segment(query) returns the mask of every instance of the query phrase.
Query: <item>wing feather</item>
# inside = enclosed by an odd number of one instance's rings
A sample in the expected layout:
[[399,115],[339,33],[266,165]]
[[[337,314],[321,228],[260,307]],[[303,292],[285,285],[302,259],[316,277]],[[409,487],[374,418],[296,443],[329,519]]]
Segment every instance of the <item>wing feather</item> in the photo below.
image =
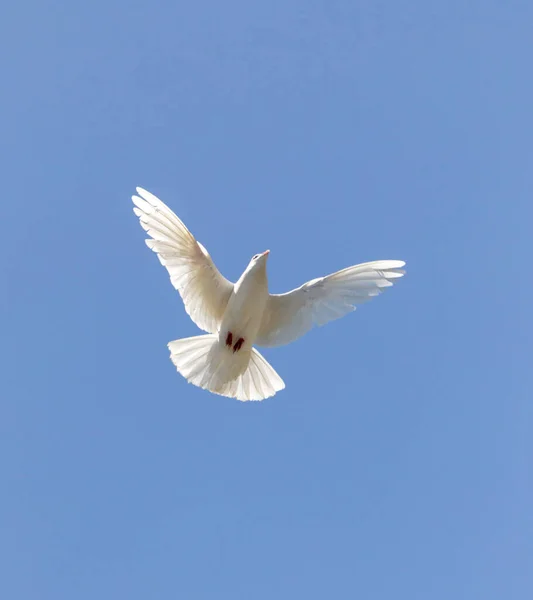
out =
[[265,311],[262,324],[255,343],[260,346],[278,346],[290,343],[303,335],[314,326],[320,326],[354,311],[357,306],[379,295],[384,289],[393,285],[392,281],[404,275],[402,267],[406,264],[402,261],[392,260],[384,260],[365,263],[349,267],[325,277],[314,279],[287,293],[278,295],[270,295]]
[[152,238],[146,240],[147,246],[156,253],[161,263],[168,271],[172,284],[182,297],[186,311],[199,328],[209,333],[216,333],[233,289],[233,284],[221,275],[204,246],[199,243],[173,211],[154,195],[141,188],[136,189],[139,196],[133,196],[134,212],[139,218],[141,226]]

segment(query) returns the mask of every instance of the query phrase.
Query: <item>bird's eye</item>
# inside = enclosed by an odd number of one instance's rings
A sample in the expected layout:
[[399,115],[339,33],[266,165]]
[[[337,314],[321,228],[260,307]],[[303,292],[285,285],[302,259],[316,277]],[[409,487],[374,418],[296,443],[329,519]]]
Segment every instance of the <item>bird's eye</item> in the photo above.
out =
[[256,260],[258,257],[259,259],[259,256],[261,255],[257,254],[253,256],[252,260]]

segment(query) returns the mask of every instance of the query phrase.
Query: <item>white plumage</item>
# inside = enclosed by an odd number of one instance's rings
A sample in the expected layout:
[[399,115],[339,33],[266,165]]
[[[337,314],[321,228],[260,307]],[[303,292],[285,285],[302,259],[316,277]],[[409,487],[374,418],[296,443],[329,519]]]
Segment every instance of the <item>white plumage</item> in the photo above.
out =
[[312,328],[341,317],[354,310],[356,306],[378,295],[396,279],[402,277],[404,262],[397,260],[382,260],[352,266],[327,276],[315,279],[285,294],[269,294],[266,270],[266,263],[269,251],[254,256],[237,282],[233,284],[221,275],[204,246],[199,243],[175,214],[154,195],[141,188],[136,188],[139,196],[133,196],[134,210],[143,228],[152,238],[145,241],[169,272],[171,282],[181,295],[187,312],[195,324],[209,334],[176,340],[169,343],[171,359],[179,372],[191,383],[214,393],[243,400],[260,400],[272,396],[286,386],[272,367],[253,346],[280,346],[296,340]]

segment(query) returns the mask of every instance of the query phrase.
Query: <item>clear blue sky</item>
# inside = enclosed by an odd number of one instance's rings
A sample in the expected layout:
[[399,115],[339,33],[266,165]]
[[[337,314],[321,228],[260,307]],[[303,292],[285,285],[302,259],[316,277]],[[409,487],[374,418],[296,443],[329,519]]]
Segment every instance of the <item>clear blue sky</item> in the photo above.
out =
[[[91,3],[29,0],[4,7],[0,25],[3,50],[0,157],[2,166],[0,452],[0,596],[10,600],[222,599],[527,600],[533,597],[533,475],[530,277],[533,173],[532,3],[528,1],[288,1],[165,2],[97,0]],[[377,259],[406,259],[409,274],[398,286],[346,318],[310,333],[293,345],[264,352],[288,387],[266,402],[245,404],[214,396],[185,383],[168,359],[167,341],[197,333],[156,257],[147,248],[129,198],[139,184],[166,201],[210,251],[223,274],[236,280],[252,255],[270,247],[269,279],[275,293],[354,263]]]

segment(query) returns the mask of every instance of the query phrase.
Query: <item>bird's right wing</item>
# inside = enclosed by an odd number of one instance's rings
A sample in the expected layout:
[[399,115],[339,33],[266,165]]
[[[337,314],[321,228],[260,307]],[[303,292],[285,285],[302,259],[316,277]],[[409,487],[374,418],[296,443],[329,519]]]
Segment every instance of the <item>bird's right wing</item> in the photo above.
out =
[[199,328],[209,333],[216,333],[233,290],[233,284],[221,275],[207,251],[194,237],[174,212],[155,196],[141,188],[135,188],[141,197],[131,196],[135,205],[134,212],[139,217],[142,228],[153,238],[146,240],[146,244],[157,254],[160,261],[166,268],[169,273],[172,284],[179,292],[183,300],[186,311]]
[[404,272],[401,268],[406,264],[402,261],[392,260],[382,260],[352,266],[327,276],[311,280],[300,287],[287,293],[279,295],[270,295],[265,310],[262,324],[255,342],[258,346],[278,346],[290,343],[303,335],[315,325],[319,326],[343,316],[354,310],[356,306],[363,303],[380,294],[384,288],[392,286],[392,280],[403,276]]

